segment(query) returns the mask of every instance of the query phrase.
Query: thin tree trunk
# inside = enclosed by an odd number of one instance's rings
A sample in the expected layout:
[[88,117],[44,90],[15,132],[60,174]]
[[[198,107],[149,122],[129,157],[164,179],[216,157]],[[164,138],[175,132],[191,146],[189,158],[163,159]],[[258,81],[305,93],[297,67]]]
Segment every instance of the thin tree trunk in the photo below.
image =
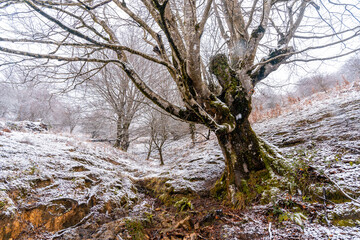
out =
[[163,157],[162,152],[162,147],[160,147],[158,148],[160,160],[160,165],[164,165]]
[[125,123],[123,127],[123,136],[121,140],[121,144],[120,147],[123,151],[127,151],[129,147],[130,143],[129,138],[129,128],[130,124],[126,123]]
[[72,134],[75,127],[74,126],[70,126],[70,128],[69,133]]
[[114,147],[119,148],[120,148],[122,135],[122,119],[118,116],[116,124],[116,140],[114,144]]
[[152,150],[153,141],[152,138],[150,140],[148,152],[146,160],[149,160]]

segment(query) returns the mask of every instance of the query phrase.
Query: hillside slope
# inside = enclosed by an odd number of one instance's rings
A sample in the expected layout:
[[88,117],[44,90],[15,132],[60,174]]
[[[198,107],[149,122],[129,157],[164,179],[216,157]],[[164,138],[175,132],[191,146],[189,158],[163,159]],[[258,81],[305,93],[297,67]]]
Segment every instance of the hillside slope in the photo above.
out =
[[341,186],[345,186],[359,195],[360,191],[360,91],[333,92],[326,95],[322,93],[314,95],[310,98],[303,100],[296,105],[288,112],[276,118],[270,119],[254,125],[254,130],[261,136],[280,148],[289,157],[300,157],[305,154],[310,164],[315,164],[317,168],[332,176]]
[[[322,203],[315,204],[301,203],[304,208],[311,208],[317,211],[314,216],[322,216],[326,213],[331,221],[342,226],[329,226],[309,216],[299,224],[289,219],[274,223],[269,211],[274,212],[274,204],[254,206],[245,211],[235,210],[223,205],[209,196],[210,189],[224,170],[224,159],[213,135],[209,141],[203,141],[200,136],[196,145],[192,147],[189,139],[184,138],[170,144],[166,148],[164,154],[165,165],[161,167],[156,159],[146,160],[140,145],[134,145],[136,155],[122,152],[104,144],[92,143],[74,137],[57,135],[48,132],[39,124],[27,122],[0,123],[0,239],[167,239],[269,239],[270,233],[274,239],[360,239],[360,207],[353,203],[329,204],[325,210]],[[254,128],[259,135],[280,148],[290,161],[303,161],[326,174],[350,194],[360,200],[360,93],[355,89],[342,93],[333,93],[325,99],[313,98],[311,104],[301,103],[291,111],[279,117],[255,124]],[[143,186],[150,183],[157,188],[170,192],[174,197],[192,194],[193,209],[185,213],[178,213],[175,206],[162,204],[156,197],[156,193],[151,193]],[[335,221],[341,215],[341,221]]]

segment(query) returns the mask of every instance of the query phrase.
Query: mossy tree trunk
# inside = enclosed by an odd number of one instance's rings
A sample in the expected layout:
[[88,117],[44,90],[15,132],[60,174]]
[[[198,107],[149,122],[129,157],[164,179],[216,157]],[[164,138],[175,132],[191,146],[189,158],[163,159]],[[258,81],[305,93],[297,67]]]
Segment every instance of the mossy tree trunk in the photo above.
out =
[[236,191],[241,188],[241,182],[249,178],[250,172],[262,170],[266,169],[264,162],[261,155],[261,150],[260,145],[258,139],[256,135],[252,129],[248,120],[244,119],[242,122],[237,124],[235,128],[231,133],[223,134],[216,134],[220,146],[224,155],[226,164],[226,168],[225,172],[227,181],[226,184],[229,191],[231,186],[235,187]]
[[260,143],[255,133],[252,129],[248,119],[251,112],[251,96],[243,85],[239,74],[232,70],[228,63],[226,55],[219,54],[213,57],[210,66],[210,70],[217,78],[222,88],[222,92],[218,97],[221,101],[225,103],[228,108],[228,113],[217,114],[217,121],[223,123],[232,121],[233,127],[233,131],[220,132],[222,131],[215,132],[220,146],[225,158],[226,167],[225,171],[226,187],[230,198],[237,192],[241,190],[242,181],[246,181],[249,177],[251,172],[256,171],[266,171],[266,167],[262,157]]

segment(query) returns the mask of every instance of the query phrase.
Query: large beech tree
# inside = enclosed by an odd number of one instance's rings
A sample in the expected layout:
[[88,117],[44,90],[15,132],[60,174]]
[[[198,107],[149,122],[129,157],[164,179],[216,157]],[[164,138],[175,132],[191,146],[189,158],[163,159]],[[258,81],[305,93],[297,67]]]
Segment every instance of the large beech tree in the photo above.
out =
[[[104,66],[111,64],[123,70],[143,94],[162,109],[182,120],[205,125],[215,133],[224,155],[226,163],[225,178],[228,191],[232,194],[240,189],[242,180],[249,177],[250,172],[267,169],[259,140],[251,128],[248,118],[251,111],[251,100],[255,85],[266,78],[284,64],[292,62],[309,62],[343,56],[354,52],[359,48],[360,20],[356,17],[360,15],[360,1],[356,0],[183,0],[19,0],[0,0],[1,20],[0,49],[5,55],[4,64],[10,62],[30,65],[35,64],[48,65],[52,71],[48,72],[50,78],[74,81],[80,74],[96,74]],[[170,102],[159,93],[152,90],[149,85],[152,76],[141,77],[130,61],[129,55],[133,55],[159,65],[168,71],[168,77],[164,77],[164,81],[171,80],[176,85],[182,100],[182,107]],[[133,48],[122,40],[129,31],[136,32],[138,41],[143,43],[140,49]],[[66,64],[76,62],[81,65],[79,72],[66,73]],[[97,54],[103,51],[112,51],[116,57],[112,55]],[[37,58],[37,62],[28,62]]]

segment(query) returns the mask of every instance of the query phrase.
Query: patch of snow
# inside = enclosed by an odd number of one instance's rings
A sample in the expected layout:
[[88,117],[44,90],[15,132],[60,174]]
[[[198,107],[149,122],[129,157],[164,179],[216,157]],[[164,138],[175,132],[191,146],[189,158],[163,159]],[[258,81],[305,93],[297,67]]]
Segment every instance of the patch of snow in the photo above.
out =
[[240,112],[236,117],[236,119],[237,121],[241,119],[242,119],[242,114]]

